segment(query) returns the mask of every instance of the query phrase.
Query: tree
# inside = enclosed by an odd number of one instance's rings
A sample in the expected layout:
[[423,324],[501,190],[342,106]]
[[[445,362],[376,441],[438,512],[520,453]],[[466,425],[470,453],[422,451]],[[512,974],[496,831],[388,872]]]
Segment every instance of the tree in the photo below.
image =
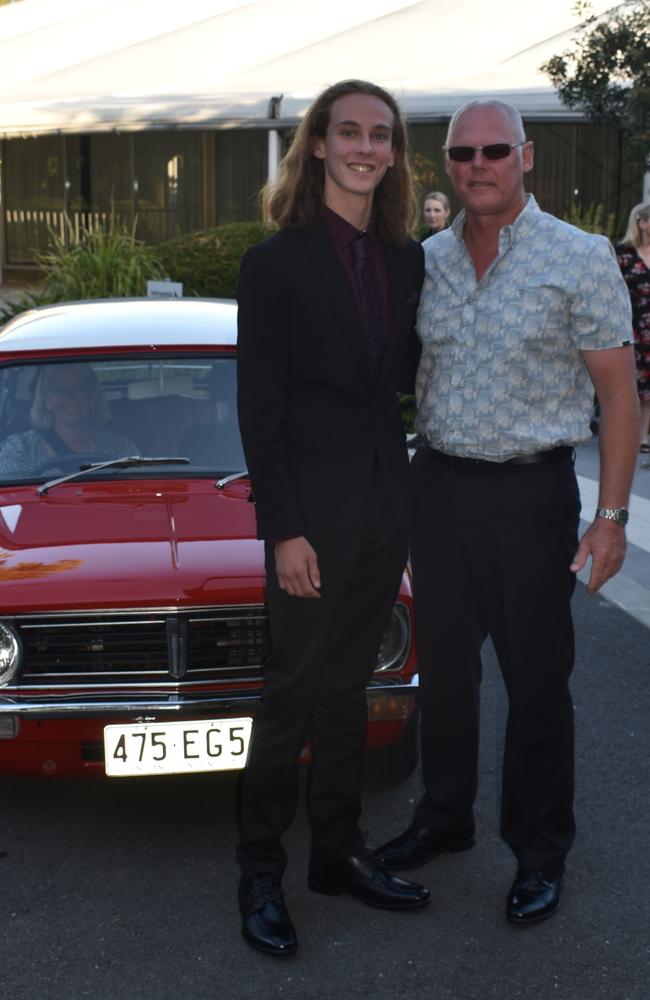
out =
[[594,16],[590,3],[580,2],[575,5],[575,13],[585,18],[573,43],[572,49],[550,59],[541,68],[550,78],[562,101],[568,108],[582,111],[590,120],[617,125],[625,141],[626,154],[642,167],[647,161],[650,149],[650,0],[627,0],[599,17]]

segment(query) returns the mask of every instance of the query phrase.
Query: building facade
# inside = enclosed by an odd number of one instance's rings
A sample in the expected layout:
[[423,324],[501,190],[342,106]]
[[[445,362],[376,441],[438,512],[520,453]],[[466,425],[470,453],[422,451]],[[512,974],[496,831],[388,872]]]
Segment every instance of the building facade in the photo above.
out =
[[[66,231],[106,224],[112,214],[135,229],[137,236],[151,245],[181,234],[227,222],[259,219],[258,193],[269,172],[269,127],[249,127],[204,130],[184,128],[119,132],[64,133],[0,139],[0,266],[7,271],[33,265],[37,254],[46,250],[53,230],[65,238]],[[642,198],[643,174],[629,165],[618,131],[613,127],[572,121],[525,119],[527,136],[535,142],[535,168],[527,184],[543,208],[561,217],[570,217],[574,207],[585,213],[599,207],[602,219],[615,234],[622,232],[629,209]],[[449,191],[443,165],[442,148],[448,119],[411,122],[410,137],[421,191],[431,186]],[[295,122],[277,121],[280,154],[287,145]]]

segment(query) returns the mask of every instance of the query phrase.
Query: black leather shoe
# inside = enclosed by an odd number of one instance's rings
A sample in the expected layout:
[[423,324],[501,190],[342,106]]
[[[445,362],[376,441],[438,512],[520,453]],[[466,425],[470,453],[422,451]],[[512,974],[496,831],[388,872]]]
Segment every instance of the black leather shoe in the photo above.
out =
[[283,956],[295,953],[297,946],[296,934],[285,904],[279,880],[270,874],[263,874],[250,878],[242,878],[239,889],[239,905],[242,918],[242,934],[246,942],[255,949],[272,955]]
[[370,852],[366,851],[361,854],[338,861],[326,861],[314,858],[310,861],[308,882],[309,888],[316,892],[331,895],[349,894],[370,905],[383,909],[404,910],[423,907],[430,902],[430,891],[424,886],[394,877],[375,861]]
[[376,849],[373,854],[378,863],[390,869],[397,870],[411,869],[422,865],[441,853],[456,853],[469,849],[475,845],[474,829],[457,832],[433,831],[412,824],[399,836]]
[[558,908],[562,878],[561,874],[553,874],[527,869],[519,869],[507,898],[507,920],[515,924],[524,925],[545,919],[551,916]]

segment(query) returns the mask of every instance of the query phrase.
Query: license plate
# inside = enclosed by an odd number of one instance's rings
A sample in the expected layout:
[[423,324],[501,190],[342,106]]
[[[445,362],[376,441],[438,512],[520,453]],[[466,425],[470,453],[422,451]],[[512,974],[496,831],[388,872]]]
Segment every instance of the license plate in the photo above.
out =
[[105,762],[106,774],[110,776],[130,776],[187,773],[241,769],[246,765],[253,719],[247,717],[233,719],[199,720],[127,725],[109,725],[104,728]]

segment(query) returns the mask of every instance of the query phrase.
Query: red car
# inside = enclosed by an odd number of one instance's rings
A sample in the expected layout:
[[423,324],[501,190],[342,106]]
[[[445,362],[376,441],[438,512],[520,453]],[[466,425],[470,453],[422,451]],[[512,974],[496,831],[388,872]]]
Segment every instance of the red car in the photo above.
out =
[[[262,543],[255,539],[255,518],[236,419],[236,305],[231,302],[152,299],[70,303],[29,311],[0,330],[0,770],[15,775],[143,775],[243,768],[251,727],[264,685],[264,659],[270,642],[265,611]],[[406,571],[368,691],[368,745],[379,767],[405,775],[415,766],[416,691],[410,579]]]

